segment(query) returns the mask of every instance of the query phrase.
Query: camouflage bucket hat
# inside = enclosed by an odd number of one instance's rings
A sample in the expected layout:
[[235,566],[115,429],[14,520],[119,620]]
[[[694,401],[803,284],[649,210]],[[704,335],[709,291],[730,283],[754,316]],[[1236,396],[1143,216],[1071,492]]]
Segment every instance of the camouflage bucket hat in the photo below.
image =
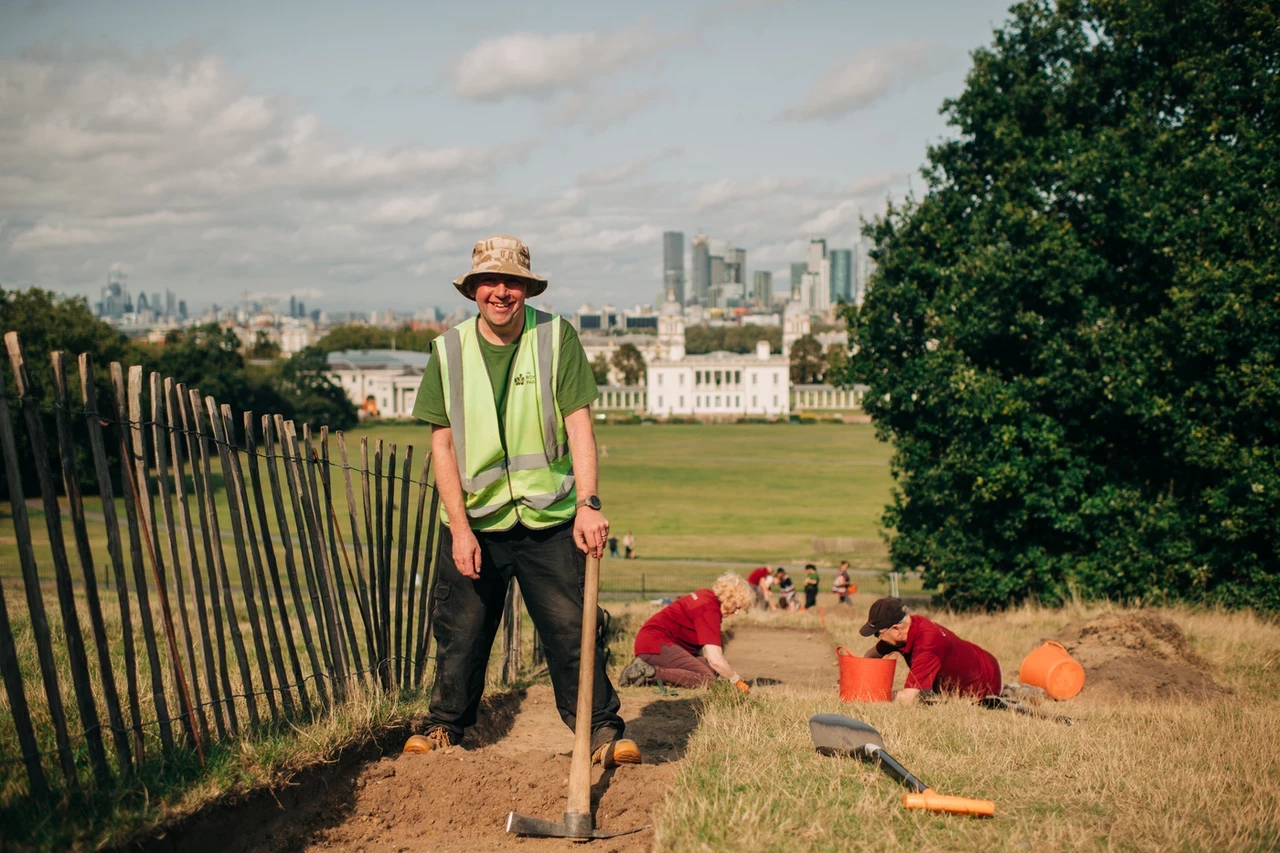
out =
[[548,280],[533,273],[530,268],[530,253],[528,248],[520,239],[507,235],[493,235],[477,242],[473,249],[471,271],[452,282],[467,299],[475,300],[474,277],[483,274],[499,274],[521,278],[528,282],[528,296],[533,297],[545,292]]

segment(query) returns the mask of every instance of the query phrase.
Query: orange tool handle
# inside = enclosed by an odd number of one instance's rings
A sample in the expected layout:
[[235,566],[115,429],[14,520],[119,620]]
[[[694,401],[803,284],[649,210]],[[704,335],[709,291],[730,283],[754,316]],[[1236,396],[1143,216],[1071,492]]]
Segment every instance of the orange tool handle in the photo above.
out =
[[974,816],[989,817],[994,816],[995,804],[991,801],[952,796],[941,795],[929,788],[920,793],[903,794],[903,807],[910,809],[922,809],[931,811]]

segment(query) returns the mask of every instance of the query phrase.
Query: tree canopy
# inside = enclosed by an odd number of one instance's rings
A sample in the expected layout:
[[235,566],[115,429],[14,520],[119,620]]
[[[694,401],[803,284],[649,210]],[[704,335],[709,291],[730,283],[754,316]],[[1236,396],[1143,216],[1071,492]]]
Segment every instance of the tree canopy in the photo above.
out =
[[428,352],[432,341],[437,337],[437,332],[425,329],[415,329],[407,325],[394,330],[373,326],[349,324],[334,327],[325,334],[316,345],[325,352],[332,352],[346,350],[399,349],[421,352]]
[[633,344],[624,343],[614,352],[611,362],[612,366],[622,378],[624,385],[637,385],[646,374],[647,366],[641,353]]
[[781,353],[782,331],[779,326],[766,326],[746,325],[744,326],[691,326],[685,329],[685,342],[686,352],[690,354],[701,354],[722,351],[744,354],[753,353],[759,340],[769,341],[771,352]]
[[1280,27],[1273,7],[1257,0],[1065,0],[1018,4],[991,44],[976,51],[963,93],[943,107],[956,136],[930,149],[923,198],[909,199],[866,228],[878,267],[862,309],[845,308],[855,354],[845,377],[871,386],[865,404],[882,437],[895,443],[895,495],[886,515],[895,567],[924,569],[925,580],[955,606],[992,607],[1031,598],[1057,603],[1074,592],[1131,601],[1182,599],[1280,609],[1280,370]]

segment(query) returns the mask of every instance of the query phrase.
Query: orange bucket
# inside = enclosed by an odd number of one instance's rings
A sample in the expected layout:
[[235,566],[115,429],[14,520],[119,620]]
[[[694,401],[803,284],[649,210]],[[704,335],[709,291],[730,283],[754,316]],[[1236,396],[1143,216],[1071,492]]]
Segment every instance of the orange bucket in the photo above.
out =
[[837,647],[840,672],[840,698],[846,702],[862,701],[875,702],[891,701],[892,696],[892,686],[896,669],[896,659],[890,658],[875,659],[859,657],[843,647]]
[[1050,697],[1056,700],[1070,699],[1081,691],[1085,682],[1084,668],[1069,654],[1061,643],[1049,639],[1028,655],[1020,665],[1019,680],[1023,683],[1043,688]]

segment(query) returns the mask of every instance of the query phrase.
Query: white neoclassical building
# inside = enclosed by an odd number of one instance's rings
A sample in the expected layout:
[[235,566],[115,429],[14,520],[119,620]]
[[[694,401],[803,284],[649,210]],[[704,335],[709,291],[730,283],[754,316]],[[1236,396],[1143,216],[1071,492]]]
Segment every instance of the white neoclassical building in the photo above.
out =
[[685,349],[683,312],[677,303],[669,301],[659,319],[658,350],[662,355],[648,364],[645,401],[645,412],[656,417],[686,416],[693,417],[785,416],[790,412],[789,365],[786,355],[771,355],[767,341],[759,341],[754,354],[716,352],[703,355],[686,355]]
[[350,399],[361,411],[361,416],[410,418],[424,371],[431,354],[401,350],[345,350],[328,354],[328,364],[331,378],[342,387]]

